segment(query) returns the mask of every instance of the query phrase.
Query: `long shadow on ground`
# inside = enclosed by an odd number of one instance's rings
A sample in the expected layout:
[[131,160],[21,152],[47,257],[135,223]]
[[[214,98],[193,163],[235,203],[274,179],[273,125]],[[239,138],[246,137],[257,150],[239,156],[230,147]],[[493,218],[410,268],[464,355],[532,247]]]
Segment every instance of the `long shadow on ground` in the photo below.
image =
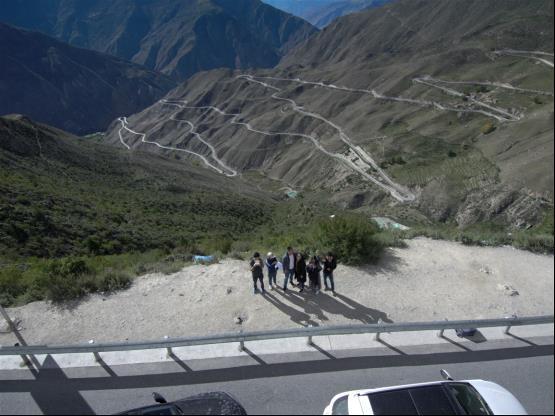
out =
[[[380,320],[385,323],[392,323],[393,321],[389,319],[386,313],[376,309],[369,308],[339,293],[334,297],[322,292],[317,295],[308,291],[300,292],[293,290],[289,290],[285,293],[281,292],[277,292],[283,301],[270,294],[265,295],[266,300],[291,317],[291,320],[305,326],[309,325],[318,326],[318,323],[311,320],[311,316],[316,316],[319,321],[323,322],[329,320],[328,315],[340,315],[352,321],[358,321],[364,324],[369,324],[378,323]],[[302,309],[304,313],[284,303],[288,302]]]

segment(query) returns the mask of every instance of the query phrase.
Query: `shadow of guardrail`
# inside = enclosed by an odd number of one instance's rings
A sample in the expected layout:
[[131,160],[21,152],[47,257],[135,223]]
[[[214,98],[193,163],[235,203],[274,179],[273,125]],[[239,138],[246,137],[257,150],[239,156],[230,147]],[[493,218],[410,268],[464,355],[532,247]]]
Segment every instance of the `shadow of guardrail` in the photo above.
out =
[[354,370],[436,365],[518,359],[553,355],[555,346],[551,345],[528,345],[521,347],[498,348],[483,350],[460,350],[453,352],[441,352],[418,354],[404,353],[380,355],[357,355],[343,358],[325,354],[323,359],[315,359],[276,363],[269,363],[248,350],[245,357],[235,357],[237,365],[229,367],[195,370],[178,358],[174,358],[182,369],[177,372],[174,365],[169,371],[150,374],[116,375],[117,368],[110,369],[107,376],[87,375],[85,371],[81,377],[68,377],[57,364],[53,356],[47,356],[43,365],[35,374],[34,379],[4,380],[0,381],[0,394],[7,393],[29,392],[44,414],[93,414],[94,412],[80,394],[81,391],[92,391],[149,388],[153,389],[166,387],[208,384],[254,379],[292,376]]

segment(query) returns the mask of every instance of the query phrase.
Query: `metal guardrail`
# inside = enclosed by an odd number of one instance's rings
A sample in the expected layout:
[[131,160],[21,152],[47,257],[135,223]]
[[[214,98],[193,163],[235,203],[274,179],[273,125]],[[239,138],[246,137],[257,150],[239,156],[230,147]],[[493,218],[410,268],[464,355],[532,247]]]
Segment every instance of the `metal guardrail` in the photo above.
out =
[[156,349],[166,349],[170,354],[172,348],[191,346],[227,343],[239,343],[239,350],[244,350],[244,342],[277,339],[306,337],[311,345],[313,337],[319,336],[362,334],[375,333],[378,340],[381,333],[404,332],[432,330],[439,330],[438,336],[443,336],[444,330],[463,328],[473,328],[506,327],[505,332],[509,333],[510,327],[554,323],[554,315],[549,316],[511,317],[496,319],[467,320],[395,323],[379,323],[375,324],[311,327],[268,331],[231,333],[211,336],[167,339],[156,341],[148,341],[71,345],[41,345],[0,347],[0,356],[58,354],[92,353],[96,356],[101,352],[126,351]]

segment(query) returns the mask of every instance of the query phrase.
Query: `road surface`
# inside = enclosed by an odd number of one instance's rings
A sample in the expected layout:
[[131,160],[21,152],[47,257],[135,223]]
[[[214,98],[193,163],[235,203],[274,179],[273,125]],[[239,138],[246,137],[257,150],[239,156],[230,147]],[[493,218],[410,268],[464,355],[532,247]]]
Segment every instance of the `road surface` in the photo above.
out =
[[553,337],[491,341],[469,346],[460,344],[457,337],[449,343],[432,346],[398,347],[384,345],[384,349],[328,351],[318,347],[312,352],[255,356],[251,351],[248,356],[183,362],[178,360],[169,363],[126,366],[84,368],[44,370],[34,375],[27,371],[0,371],[0,414],[75,414],[112,413],[152,403],[150,393],[156,391],[173,400],[197,393],[217,390],[229,392],[241,402],[250,414],[320,414],[333,395],[346,390],[439,380],[439,369],[445,368],[457,379],[482,378],[502,384],[516,395],[531,414],[553,414]]
[[554,68],[554,63],[544,58],[546,57],[550,57],[553,59],[554,54],[552,53],[541,51],[525,51],[509,49],[494,51],[494,54],[510,56],[519,57],[535,60],[551,68]]

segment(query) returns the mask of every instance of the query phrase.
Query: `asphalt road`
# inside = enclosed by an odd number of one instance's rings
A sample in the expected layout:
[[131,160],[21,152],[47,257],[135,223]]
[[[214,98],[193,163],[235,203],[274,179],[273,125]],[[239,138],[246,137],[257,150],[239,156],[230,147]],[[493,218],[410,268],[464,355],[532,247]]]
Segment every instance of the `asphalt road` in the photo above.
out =
[[317,348],[314,352],[282,355],[255,356],[193,361],[129,366],[43,370],[32,374],[28,371],[0,371],[0,414],[70,414],[113,413],[135,407],[151,404],[151,392],[156,391],[173,400],[197,393],[211,391],[226,391],[237,397],[250,414],[320,414],[333,395],[346,390],[439,380],[439,369],[445,368],[457,379],[481,378],[502,384],[516,395],[531,414],[554,414],[553,390],[554,386],[553,338],[538,341],[520,340],[474,344],[471,349],[454,341],[447,346],[429,346],[398,349],[394,347],[381,349],[326,352]]

